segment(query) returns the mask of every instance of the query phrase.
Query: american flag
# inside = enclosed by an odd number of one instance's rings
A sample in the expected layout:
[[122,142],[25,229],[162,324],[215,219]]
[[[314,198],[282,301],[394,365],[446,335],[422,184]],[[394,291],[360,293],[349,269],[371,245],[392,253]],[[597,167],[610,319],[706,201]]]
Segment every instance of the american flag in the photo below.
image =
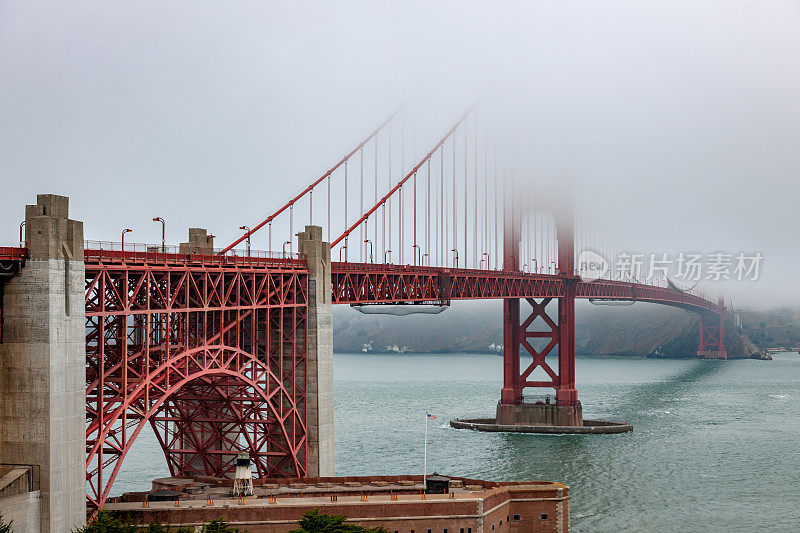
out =
[[433,420],[437,417],[429,413],[425,413],[427,414],[427,419],[429,420]]

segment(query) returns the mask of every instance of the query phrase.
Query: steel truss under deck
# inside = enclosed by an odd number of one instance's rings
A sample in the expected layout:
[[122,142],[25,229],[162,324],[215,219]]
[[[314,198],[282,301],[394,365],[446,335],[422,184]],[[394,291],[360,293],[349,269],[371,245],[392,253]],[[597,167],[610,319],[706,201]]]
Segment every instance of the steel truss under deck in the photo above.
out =
[[173,476],[193,472],[226,477],[234,473],[236,452],[248,452],[259,476],[304,476],[307,469],[306,423],[308,274],[304,261],[281,261],[277,265],[232,263],[204,258],[160,254],[149,262],[127,258],[120,260],[86,251],[87,437],[87,487],[89,503],[97,509],[105,501],[126,454],[146,423],[152,425]]

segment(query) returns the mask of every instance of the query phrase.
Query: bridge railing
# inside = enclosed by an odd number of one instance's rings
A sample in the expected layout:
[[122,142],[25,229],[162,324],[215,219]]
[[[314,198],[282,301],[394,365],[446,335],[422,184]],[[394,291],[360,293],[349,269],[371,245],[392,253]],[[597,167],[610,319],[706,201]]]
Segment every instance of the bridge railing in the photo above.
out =
[[25,259],[27,256],[27,248],[15,246],[0,246],[0,260],[9,261],[16,261]]
[[90,241],[85,241],[84,254],[87,261],[108,262],[126,262],[184,264],[197,263],[226,266],[239,265],[288,267],[293,268],[305,268],[306,264],[305,260],[299,253],[289,253],[258,250],[231,250],[225,255],[219,255],[219,249],[209,249],[207,253],[181,253],[179,246],[141,243],[127,243],[104,241]]

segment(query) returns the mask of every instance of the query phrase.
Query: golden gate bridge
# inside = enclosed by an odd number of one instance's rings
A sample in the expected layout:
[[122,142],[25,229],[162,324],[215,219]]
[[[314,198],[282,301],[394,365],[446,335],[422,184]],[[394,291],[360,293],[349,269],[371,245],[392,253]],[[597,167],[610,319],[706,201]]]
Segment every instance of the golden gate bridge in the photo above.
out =
[[[578,217],[571,202],[563,197],[538,197],[512,176],[508,155],[488,115],[474,106],[456,120],[421,156],[409,157],[400,112],[391,116],[328,170],[281,207],[251,227],[241,225],[242,235],[220,250],[213,247],[213,235],[190,229],[190,240],[180,246],[125,244],[91,241],[84,241],[67,219],[66,199],[43,194],[28,210],[20,246],[0,248],[0,284],[9,296],[34,261],[56,258],[81,264],[84,309],[87,502],[95,510],[103,505],[133,443],[148,425],[154,430],[173,476],[192,472],[215,476],[232,476],[238,452],[248,452],[258,477],[332,475],[332,393],[323,382],[330,379],[332,305],[448,306],[454,300],[503,299],[504,366],[500,405],[522,405],[526,388],[552,391],[564,425],[581,425],[582,413],[575,378],[575,300],[640,301],[682,308],[699,314],[699,353],[725,358],[724,303],[691,290],[681,290],[668,280],[618,279],[612,271],[597,279],[583,279],[575,259],[582,250],[618,251]],[[21,334],[13,326],[17,312],[8,304],[3,307],[4,343]],[[250,245],[256,236],[266,243],[267,252],[254,251]],[[53,248],[54,235],[71,244]]]

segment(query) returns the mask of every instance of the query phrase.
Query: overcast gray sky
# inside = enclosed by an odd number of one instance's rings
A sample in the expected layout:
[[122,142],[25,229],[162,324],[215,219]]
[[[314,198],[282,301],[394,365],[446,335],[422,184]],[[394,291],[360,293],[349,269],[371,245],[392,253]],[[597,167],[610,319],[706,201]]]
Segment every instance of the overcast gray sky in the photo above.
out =
[[[255,222],[328,167],[407,98],[432,92],[452,95],[451,103],[467,102],[487,86],[515,118],[515,144],[536,176],[576,180],[579,205],[603,215],[611,231],[626,232],[647,251],[761,251],[765,256],[761,281],[725,288],[741,304],[793,303],[800,294],[797,281],[800,178],[800,3],[796,2],[347,2],[49,2],[0,0],[0,237],[0,242],[13,243],[24,208],[41,191],[70,195],[72,216],[84,220],[87,239],[118,240],[121,227],[134,227],[136,242],[160,240],[160,228],[149,220],[156,215],[167,217],[168,241],[184,241],[187,226],[206,226],[227,243],[241,224]],[[449,115],[431,116],[432,128],[445,129]]]

